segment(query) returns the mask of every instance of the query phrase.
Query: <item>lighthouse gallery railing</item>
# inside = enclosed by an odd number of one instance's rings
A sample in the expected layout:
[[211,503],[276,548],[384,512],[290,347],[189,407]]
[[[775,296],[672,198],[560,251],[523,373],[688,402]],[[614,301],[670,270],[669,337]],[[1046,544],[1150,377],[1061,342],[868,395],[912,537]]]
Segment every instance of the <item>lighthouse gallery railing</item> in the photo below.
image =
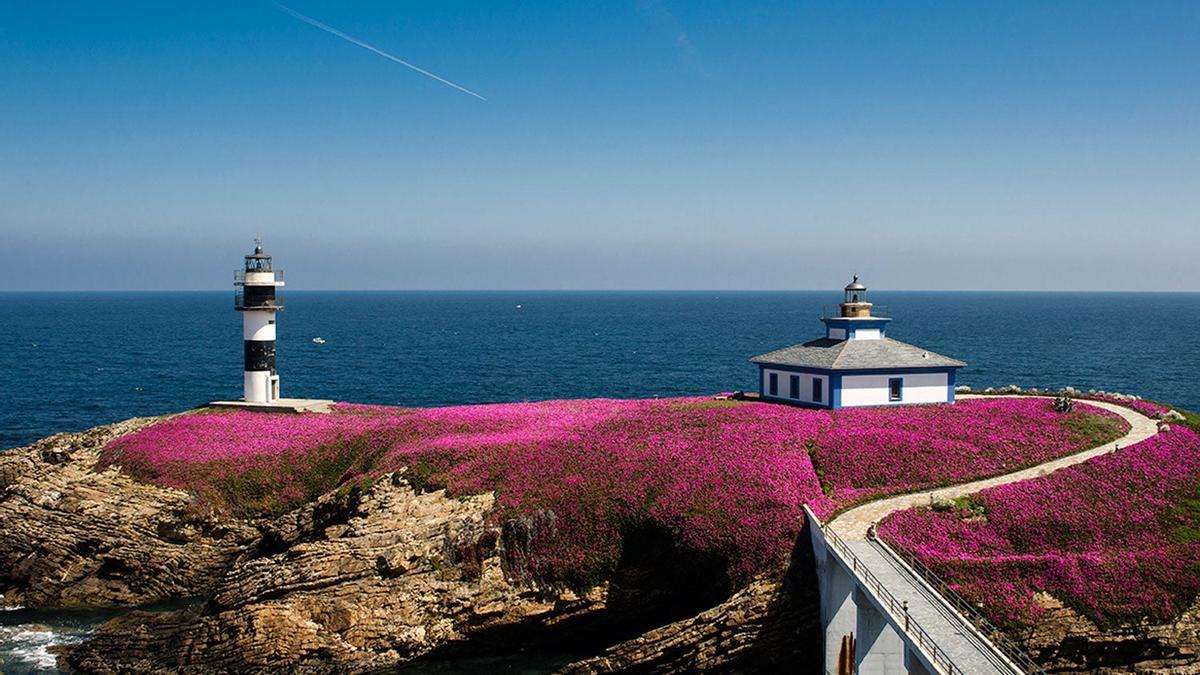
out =
[[[247,271],[238,269],[234,273],[234,285],[244,285]],[[277,269],[273,271],[274,275],[274,279],[277,283],[285,281],[285,274],[283,269]]]

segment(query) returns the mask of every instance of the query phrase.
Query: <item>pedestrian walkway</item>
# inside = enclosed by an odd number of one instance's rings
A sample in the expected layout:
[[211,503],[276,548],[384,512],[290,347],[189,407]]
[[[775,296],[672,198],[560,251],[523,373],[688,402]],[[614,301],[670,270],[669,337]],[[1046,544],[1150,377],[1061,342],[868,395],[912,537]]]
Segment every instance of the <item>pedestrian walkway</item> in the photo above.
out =
[[[847,510],[823,526],[813,519],[820,532],[813,542],[821,542],[839,563],[844,572],[838,573],[823,565],[826,575],[849,573],[855,579],[854,584],[878,611],[882,611],[910,652],[917,652],[938,671],[958,674],[1008,674],[1025,672],[1034,666],[1017,650],[1004,651],[988,640],[980,630],[894,552],[871,536],[871,526],[893,512],[927,504],[934,500],[956,498],[995,486],[1035,478],[1145,440],[1158,433],[1158,422],[1128,408],[1107,402],[1087,401],[1086,403],[1118,414],[1130,423],[1130,430],[1118,440],[1016,472],[957,485],[881,499]],[[847,620],[843,611],[823,598],[823,618],[830,622]],[[839,582],[832,578],[822,584],[822,590],[835,588]],[[841,628],[826,625],[826,631],[840,632]],[[818,561],[827,559],[823,551],[818,551]],[[891,668],[886,666],[877,672],[891,672]]]
[[[1124,418],[1132,427],[1123,437],[1107,444],[1056,459],[1016,472],[956,485],[881,499],[849,509],[830,521],[826,526],[834,529],[841,538],[847,541],[865,541],[870,525],[897,511],[929,504],[934,500],[950,499],[975,493],[987,488],[1038,477],[1148,439],[1158,433],[1158,422],[1123,406],[1101,401],[1083,401],[1083,403],[1110,411]],[[960,395],[958,399],[985,398],[977,395]]]

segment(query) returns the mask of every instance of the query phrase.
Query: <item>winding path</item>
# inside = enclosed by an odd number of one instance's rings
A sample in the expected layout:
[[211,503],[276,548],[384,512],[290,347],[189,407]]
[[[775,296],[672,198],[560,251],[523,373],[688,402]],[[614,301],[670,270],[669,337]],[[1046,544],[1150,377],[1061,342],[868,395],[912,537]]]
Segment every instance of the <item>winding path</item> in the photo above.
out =
[[[1142,441],[1158,433],[1158,422],[1129,408],[1108,402],[1087,400],[1082,402],[1114,413],[1125,419],[1132,426],[1124,436],[1107,444],[1055,459],[1015,472],[955,485],[879,499],[852,508],[838,515],[825,525],[831,528],[845,541],[865,541],[869,526],[896,511],[929,504],[931,500],[950,499],[975,493],[991,487],[1038,477]],[[1004,398],[978,395],[960,395],[958,399],[985,398]]]
[[[1007,675],[1024,672],[983,636],[930,586],[877,541],[869,539],[867,535],[870,526],[893,512],[930,503],[930,499],[948,499],[967,495],[991,487],[1038,477],[1142,441],[1158,433],[1157,421],[1125,407],[1100,401],[1087,401],[1086,403],[1118,414],[1130,424],[1130,429],[1124,436],[1112,442],[1008,474],[920,492],[879,499],[847,510],[822,527],[837,534],[866,573],[874,577],[900,602],[906,603],[908,613],[934,641],[951,663],[962,673]],[[964,395],[963,399],[985,397]]]

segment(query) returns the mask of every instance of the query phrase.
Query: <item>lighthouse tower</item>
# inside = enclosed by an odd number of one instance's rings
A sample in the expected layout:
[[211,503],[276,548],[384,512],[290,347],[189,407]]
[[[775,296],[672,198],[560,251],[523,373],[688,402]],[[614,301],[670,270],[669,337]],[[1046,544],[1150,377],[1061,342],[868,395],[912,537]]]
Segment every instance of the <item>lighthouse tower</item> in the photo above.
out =
[[260,238],[255,240],[255,253],[245,256],[244,268],[235,272],[235,309],[243,314],[244,360],[244,402],[269,403],[279,400],[280,382],[276,370],[276,312],[283,309],[276,299],[276,288],[284,286],[282,270],[277,273],[272,266],[272,257],[264,253]]
[[838,316],[821,318],[826,326],[826,338],[834,340],[879,340],[886,338],[886,330],[891,318],[872,316],[873,304],[867,300],[867,289],[855,274],[852,280],[844,289],[844,301],[840,303]]

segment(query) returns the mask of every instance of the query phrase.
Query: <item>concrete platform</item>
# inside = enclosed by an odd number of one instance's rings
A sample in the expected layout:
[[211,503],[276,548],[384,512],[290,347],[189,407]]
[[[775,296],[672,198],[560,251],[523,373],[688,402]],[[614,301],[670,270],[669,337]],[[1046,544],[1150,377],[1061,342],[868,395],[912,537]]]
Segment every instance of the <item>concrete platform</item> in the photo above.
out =
[[331,406],[335,402],[331,400],[317,399],[281,398],[268,403],[250,402],[242,400],[230,401],[216,401],[209,403],[207,407],[241,409],[262,412],[317,413],[328,413],[332,411]]

